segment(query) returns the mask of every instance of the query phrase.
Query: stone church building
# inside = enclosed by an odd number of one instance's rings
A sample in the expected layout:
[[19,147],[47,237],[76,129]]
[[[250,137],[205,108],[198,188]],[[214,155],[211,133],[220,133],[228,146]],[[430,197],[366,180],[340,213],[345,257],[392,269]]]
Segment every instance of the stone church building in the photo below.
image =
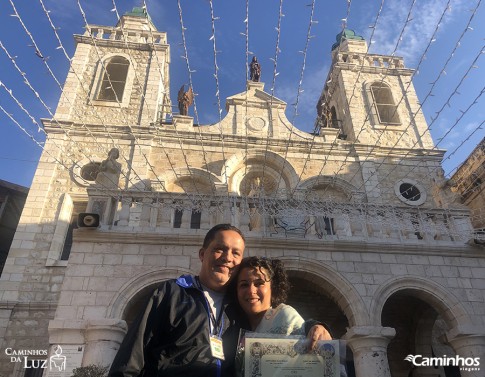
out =
[[[115,27],[90,25],[83,35],[75,35],[77,46],[54,118],[42,120],[48,136],[0,281],[0,377],[51,376],[50,370],[30,369],[8,356],[15,350],[49,350],[51,356],[61,346],[69,368],[95,364],[110,365],[128,327],[153,289],[162,281],[200,270],[198,251],[207,230],[222,221],[240,227],[247,239],[246,254],[282,258],[293,283],[289,301],[305,318],[321,319],[330,326],[333,336],[347,341],[347,375],[362,377],[453,376],[483,376],[485,367],[417,366],[404,359],[409,355],[485,358],[485,255],[483,247],[472,242],[476,238],[468,210],[451,190],[440,166],[445,151],[435,148],[411,81],[413,70],[405,67],[402,57],[368,54],[366,41],[348,29],[340,33],[332,50],[332,64],[320,98],[314,98],[319,113],[314,133],[303,132],[294,127],[285,116],[286,103],[265,92],[264,82],[247,81],[247,86],[225,100],[227,113],[217,125],[197,125],[190,116],[170,113],[170,50],[165,33],[157,30],[146,14],[137,9],[124,15]],[[47,358],[42,351],[29,358]]]

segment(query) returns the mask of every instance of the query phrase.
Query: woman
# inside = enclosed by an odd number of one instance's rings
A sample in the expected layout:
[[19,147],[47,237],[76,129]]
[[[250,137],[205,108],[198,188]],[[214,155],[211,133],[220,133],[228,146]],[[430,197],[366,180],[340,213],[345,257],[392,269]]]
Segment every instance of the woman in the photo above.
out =
[[[247,317],[248,327],[252,332],[289,335],[305,335],[305,321],[293,307],[285,304],[290,286],[287,274],[281,261],[277,259],[271,259],[257,256],[244,258],[239,266],[239,270],[235,280],[237,300],[240,307]],[[244,373],[244,344],[241,337],[236,357],[236,375],[241,377]],[[343,364],[340,368],[340,377],[346,377],[345,367]],[[327,341],[332,339],[327,331],[325,338]]]
[[283,303],[287,298],[288,291],[290,287],[288,278],[282,262],[276,259],[270,259],[256,256],[252,257],[244,258],[240,265],[238,274],[235,280],[238,303],[246,315],[250,329],[255,332],[265,333],[282,334],[305,335],[305,322],[294,308]]

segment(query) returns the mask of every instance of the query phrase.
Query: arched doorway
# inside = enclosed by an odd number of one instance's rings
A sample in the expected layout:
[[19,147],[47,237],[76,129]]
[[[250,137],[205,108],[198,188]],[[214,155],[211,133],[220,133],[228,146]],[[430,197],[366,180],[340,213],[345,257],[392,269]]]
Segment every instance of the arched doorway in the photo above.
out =
[[340,338],[344,335],[349,324],[346,316],[330,296],[325,293],[325,290],[306,279],[291,273],[290,280],[291,284],[291,288],[287,303],[297,309],[301,316],[306,319],[311,318],[323,322],[328,325],[332,332],[332,336],[336,338]]
[[[295,308],[304,319],[311,319],[319,321],[326,324],[335,339],[341,339],[346,332],[350,322],[345,314],[328,292],[332,290],[330,284],[316,284],[314,280],[307,275],[303,275],[297,271],[288,271],[290,279],[291,287],[287,303]],[[346,353],[346,369],[348,377],[355,377],[353,357],[352,351],[347,346]]]
[[421,355],[425,357],[454,357],[455,353],[452,347],[445,343],[444,335],[451,327],[440,314],[440,309],[435,307],[425,298],[418,295],[416,291],[409,289],[403,289],[391,295],[384,304],[381,317],[382,326],[395,328],[396,332],[395,336],[388,345],[388,361],[392,377],[422,377],[432,375],[436,377],[461,377],[459,367],[453,366],[446,367],[440,366],[415,366],[410,362],[403,359],[409,355]]
[[156,288],[160,283],[155,283],[142,288],[128,303],[124,311],[123,312],[122,319],[126,321],[128,327],[130,327],[133,322],[137,317],[140,313],[144,311],[148,301]]

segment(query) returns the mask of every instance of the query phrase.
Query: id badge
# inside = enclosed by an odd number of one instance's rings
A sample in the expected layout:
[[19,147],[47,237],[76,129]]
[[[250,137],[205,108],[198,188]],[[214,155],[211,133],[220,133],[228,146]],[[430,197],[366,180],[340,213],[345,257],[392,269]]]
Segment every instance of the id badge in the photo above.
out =
[[210,337],[210,344],[212,355],[212,356],[221,360],[224,360],[224,355],[223,348],[222,339],[216,336],[212,335]]

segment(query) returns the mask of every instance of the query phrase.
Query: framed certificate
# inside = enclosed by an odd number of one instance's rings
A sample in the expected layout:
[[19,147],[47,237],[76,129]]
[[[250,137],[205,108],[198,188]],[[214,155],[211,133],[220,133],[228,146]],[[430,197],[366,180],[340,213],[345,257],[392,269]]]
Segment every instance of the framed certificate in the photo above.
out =
[[325,341],[319,341],[316,348],[309,353],[307,351],[308,341],[305,337],[268,334],[246,333],[244,344],[244,377],[340,377],[340,365],[339,340]]

